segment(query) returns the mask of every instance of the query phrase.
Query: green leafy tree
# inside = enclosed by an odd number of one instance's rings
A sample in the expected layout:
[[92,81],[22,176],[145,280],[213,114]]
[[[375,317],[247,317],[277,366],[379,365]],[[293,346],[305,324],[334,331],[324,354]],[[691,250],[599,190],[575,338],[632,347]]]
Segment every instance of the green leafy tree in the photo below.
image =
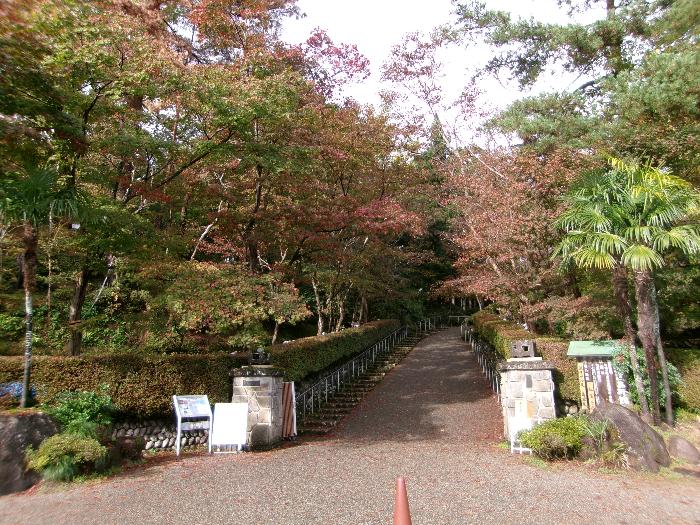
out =
[[[494,55],[484,68],[484,73],[498,75],[505,72],[523,88],[530,88],[547,73],[561,71],[577,75],[581,82],[572,90],[546,93],[519,99],[489,124],[493,129],[517,135],[527,147],[543,153],[562,147],[594,149],[603,153],[655,160],[671,167],[683,177],[695,179],[699,158],[697,145],[699,108],[700,58],[697,53],[699,17],[697,3],[690,0],[659,2],[652,0],[560,0],[559,5],[569,11],[571,21],[560,24],[544,23],[534,18],[516,19],[506,12],[489,9],[486,4],[478,1],[458,3],[456,33],[466,38],[483,40],[494,48]],[[576,22],[576,14],[600,12],[598,19],[584,23]]]

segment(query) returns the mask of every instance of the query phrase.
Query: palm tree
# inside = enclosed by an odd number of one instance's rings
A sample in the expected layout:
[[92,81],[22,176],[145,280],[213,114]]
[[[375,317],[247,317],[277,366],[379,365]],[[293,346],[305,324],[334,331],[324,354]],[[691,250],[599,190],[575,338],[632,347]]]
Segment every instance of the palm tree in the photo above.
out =
[[6,217],[16,219],[21,225],[20,238],[23,246],[22,265],[23,284],[25,300],[25,333],[23,386],[21,400],[21,407],[26,407],[28,403],[33,339],[33,294],[36,284],[37,251],[39,236],[39,227],[47,222],[50,216],[57,217],[76,216],[78,199],[74,190],[66,187],[55,173],[47,170],[28,171],[24,176],[4,174],[7,179],[0,194],[0,210]]
[[[687,182],[662,169],[649,165],[610,159],[610,170],[596,174],[569,196],[571,206],[557,221],[567,232],[557,252],[582,267],[615,268],[620,265],[633,271],[637,304],[638,334],[645,352],[651,389],[652,417],[654,424],[661,422],[657,378],[657,359],[661,370],[665,397],[665,414],[667,423],[673,424],[672,400],[667,366],[660,335],[660,321],[653,272],[664,264],[664,253],[675,249],[687,254],[700,253],[700,225],[696,222],[700,204],[700,194]],[[634,368],[637,352],[631,352]],[[635,383],[640,393],[639,384],[635,375]],[[583,202],[587,197],[589,201],[587,207]]]
[[632,306],[630,301],[627,269],[623,265],[619,256],[620,246],[617,242],[617,237],[611,237],[608,232],[616,228],[621,228],[623,223],[620,213],[616,208],[616,197],[623,189],[619,180],[608,171],[597,171],[585,175],[566,197],[567,209],[556,221],[556,226],[567,232],[555,251],[554,256],[562,258],[562,266],[566,267],[573,264],[582,268],[594,267],[612,269],[613,292],[618,313],[621,317],[628,346],[633,376],[643,418],[650,421],[650,414],[647,400],[644,394],[644,384],[641,370],[637,356],[637,335],[632,316]]
[[[662,375],[665,398],[665,414],[667,424],[673,425],[672,399],[666,360],[660,335],[660,319],[655,285],[653,275],[654,270],[664,265],[663,254],[671,250],[678,250],[688,255],[700,253],[700,225],[697,221],[700,210],[700,195],[691,184],[667,171],[647,164],[627,163],[619,159],[611,159],[611,165],[615,173],[625,180],[626,192],[622,194],[621,202],[627,224],[622,233],[627,245],[622,254],[622,262],[634,271],[638,316],[639,334],[648,361],[654,361],[653,350],[655,346]],[[654,421],[660,421],[660,415],[655,405]]]

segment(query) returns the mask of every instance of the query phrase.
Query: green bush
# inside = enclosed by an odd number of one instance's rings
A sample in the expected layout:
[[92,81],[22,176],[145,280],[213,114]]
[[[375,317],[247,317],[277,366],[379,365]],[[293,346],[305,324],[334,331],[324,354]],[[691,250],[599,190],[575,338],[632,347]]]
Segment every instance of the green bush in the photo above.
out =
[[528,339],[534,339],[536,344],[537,352],[547,361],[551,363],[556,367],[553,371],[553,379],[557,388],[556,393],[560,400],[580,404],[580,398],[577,365],[575,359],[567,358],[568,341],[550,337],[538,337],[515,323],[503,320],[497,316],[487,311],[479,311],[471,317],[475,333],[494,347],[498,355],[503,360],[511,357],[510,349],[512,341]]
[[[122,353],[109,355],[61,356],[38,356],[33,360],[32,373],[32,384],[35,388],[37,401],[44,404],[53,404],[65,391],[100,391],[101,385],[106,385],[103,395],[110,396],[117,410],[130,416],[144,418],[170,416],[172,412],[172,394],[207,394],[212,403],[230,401],[231,381],[229,375],[231,369],[246,362],[243,357],[233,357],[229,354],[179,354],[157,355]],[[21,380],[23,365],[21,357],[0,357],[0,384]]]
[[[632,402],[639,405],[639,394],[636,387],[632,370],[629,347],[626,345],[621,345],[613,351],[613,366],[617,372],[621,374],[624,378],[628,388]],[[674,406],[678,401],[678,391],[682,381],[677,368],[669,361],[667,366],[669,383],[671,389]],[[658,391],[660,406],[664,406],[666,398],[663,382],[662,372],[658,369],[657,376]],[[647,400],[648,406],[651,406],[651,394],[649,377],[648,373],[643,373],[644,394]],[[647,371],[646,356],[642,348],[637,346],[637,357],[641,371]]]
[[40,472],[45,479],[59,481],[69,481],[79,474],[101,469],[105,467],[107,459],[107,449],[94,438],[67,433],[63,433],[49,437],[42,442],[36,451],[29,446],[26,453],[28,468]]
[[532,429],[521,433],[520,440],[523,445],[533,450],[534,454],[546,460],[573,458],[577,456],[583,445],[583,439],[587,434],[587,420],[583,417],[568,417],[548,420],[536,426]]
[[[115,409],[110,396],[93,392],[78,391],[60,393],[56,398],[53,404],[46,407],[46,412],[58,422],[66,433],[78,434],[92,437],[96,437],[98,427],[110,425]],[[106,385],[101,385],[101,391],[106,392]]]
[[13,341],[17,340],[23,334],[25,327],[25,322],[24,317],[21,312],[15,313],[0,313],[0,339],[9,339]]
[[687,409],[699,413],[700,411],[700,348],[688,349],[670,348],[666,350],[668,361],[674,364],[677,368],[682,378],[682,382],[678,388],[678,393],[680,397],[680,404]]
[[291,381],[300,381],[358,353],[399,328],[401,324],[396,320],[382,320],[368,323],[357,328],[353,328],[322,336],[303,338],[284,344],[274,345],[269,349],[272,356],[272,363],[278,367],[284,369],[286,378]]

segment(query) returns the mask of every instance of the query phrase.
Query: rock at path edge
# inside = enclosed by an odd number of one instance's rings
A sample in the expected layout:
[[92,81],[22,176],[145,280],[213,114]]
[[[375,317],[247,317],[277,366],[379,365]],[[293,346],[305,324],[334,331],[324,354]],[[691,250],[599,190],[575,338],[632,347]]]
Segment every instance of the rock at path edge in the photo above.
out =
[[658,473],[660,466],[666,467],[671,464],[671,459],[662,436],[655,430],[647,424],[634,412],[620,405],[606,403],[598,406],[590,416],[595,419],[610,421],[618,430],[619,438],[627,447],[627,454],[630,467],[636,470],[645,470]]
[[55,434],[59,430],[51,418],[45,414],[37,412],[35,413],[11,414],[0,414],[0,495],[9,494],[27,489],[39,480],[40,476],[36,473],[25,470],[25,451],[30,446],[37,448],[43,440]]
[[696,465],[700,463],[700,453],[694,445],[682,437],[673,434],[669,439],[668,450],[671,456],[678,459],[681,459],[691,464]]

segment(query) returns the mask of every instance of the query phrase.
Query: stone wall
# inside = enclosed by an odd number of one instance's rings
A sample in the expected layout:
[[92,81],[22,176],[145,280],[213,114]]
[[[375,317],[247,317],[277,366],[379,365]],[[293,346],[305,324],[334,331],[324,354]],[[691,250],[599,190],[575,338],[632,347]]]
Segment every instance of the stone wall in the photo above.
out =
[[[112,437],[114,439],[121,437],[133,437],[140,436],[145,439],[145,450],[166,450],[175,448],[177,431],[175,422],[167,421],[155,421],[131,422],[125,422],[117,423],[113,426]],[[185,448],[201,445],[206,445],[208,442],[208,430],[198,430],[196,431],[184,431],[181,437],[181,447]]]

